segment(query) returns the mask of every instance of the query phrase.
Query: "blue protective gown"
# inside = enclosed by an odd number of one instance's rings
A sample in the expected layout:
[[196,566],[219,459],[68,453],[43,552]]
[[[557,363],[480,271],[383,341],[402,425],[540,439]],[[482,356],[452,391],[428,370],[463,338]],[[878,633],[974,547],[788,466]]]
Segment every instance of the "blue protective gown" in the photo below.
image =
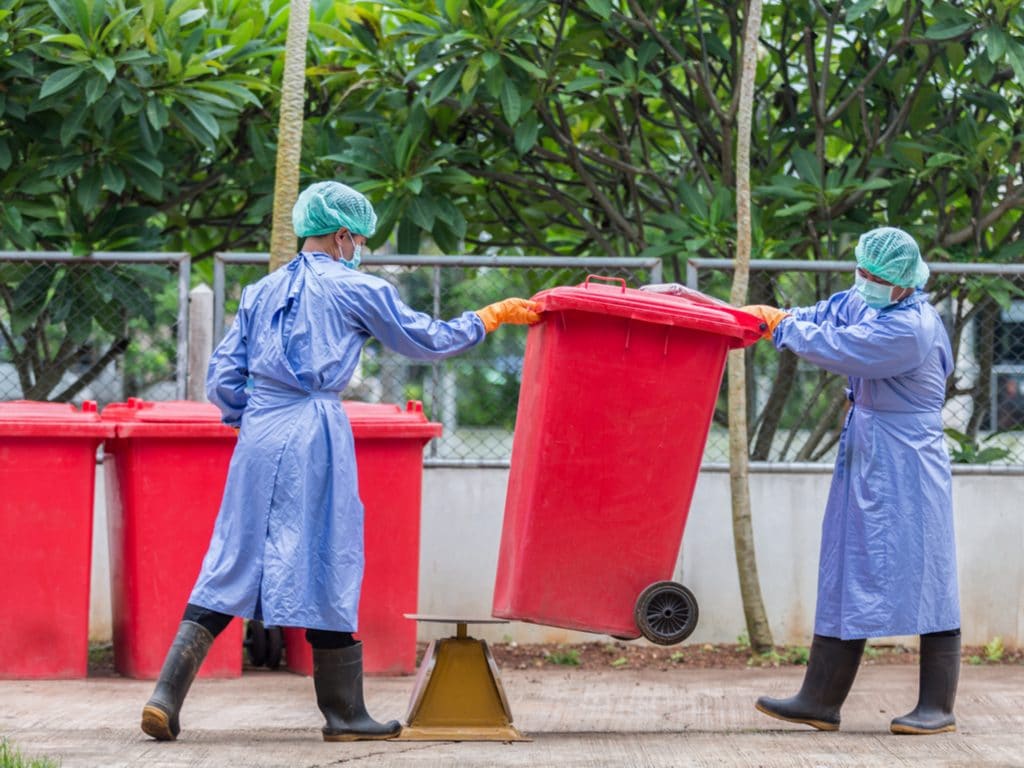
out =
[[373,336],[390,349],[417,360],[434,360],[467,350],[486,336],[482,321],[471,311],[450,322],[437,321],[404,305],[394,287],[382,279],[348,268],[321,253],[301,253],[287,265],[244,290],[234,324],[213,353],[207,375],[207,397],[222,410],[224,423],[241,427],[213,536],[189,602],[221,613],[260,619],[267,624],[355,632],[363,568],[363,508],[358,494],[353,435],[339,397],[359,362],[363,345]]
[[855,290],[841,292],[811,307],[794,309],[777,327],[773,337],[775,344],[820,367],[848,377],[850,406],[842,434],[822,528],[815,633],[845,639],[918,634],[954,629],[960,625],[949,459],[944,439],[941,411],[945,397],[945,383],[954,365],[948,336],[938,314],[921,291],[882,311],[871,310]]

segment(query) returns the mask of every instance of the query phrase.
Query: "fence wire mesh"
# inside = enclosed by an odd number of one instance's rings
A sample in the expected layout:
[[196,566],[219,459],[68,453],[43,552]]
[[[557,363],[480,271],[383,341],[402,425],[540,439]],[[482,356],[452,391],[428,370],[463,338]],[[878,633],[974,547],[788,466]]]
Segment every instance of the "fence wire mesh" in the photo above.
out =
[[[132,397],[162,400],[183,398],[187,352],[187,293],[192,269],[186,254],[93,254],[83,259],[69,254],[0,252],[0,400],[24,399],[79,402],[88,398],[104,404]],[[952,339],[957,369],[948,382],[944,419],[954,462],[1024,465],[1024,265],[935,265],[928,289]],[[510,452],[526,333],[522,327],[502,327],[470,353],[435,364],[415,364],[371,342],[344,398],[398,404],[410,399],[422,400],[429,417],[444,424],[444,436],[428,447],[428,462],[507,462]],[[661,280],[660,266],[651,260],[400,257],[369,257],[364,268],[396,285],[407,304],[445,319],[511,295],[528,296],[550,287],[579,284],[590,274],[624,278],[631,287]],[[823,372],[764,344],[749,349],[750,447],[753,460],[827,462],[833,460],[846,407],[844,378]],[[852,284],[851,262],[763,262],[752,264],[750,302],[804,307]],[[266,254],[219,254],[214,266],[216,330],[231,322],[242,287],[266,275]],[[728,297],[732,265],[728,260],[690,259],[687,284],[720,299]],[[709,435],[705,462],[727,461],[727,421],[723,389]]]
[[0,252],[0,400],[22,399],[63,402],[97,401],[101,405],[131,397],[165,400],[183,396],[183,360],[185,336],[181,327],[189,274],[189,260],[186,254],[93,254],[88,257],[76,257],[71,254]]
[[[934,264],[927,289],[944,322],[952,344],[956,369],[947,383],[947,397],[943,415],[951,457],[956,463],[1024,464],[1024,265]],[[770,461],[833,461],[847,406],[845,377],[827,373],[767,344],[758,344],[748,350],[748,393],[751,459]],[[750,303],[786,307],[807,306],[853,285],[853,262],[784,262],[764,261],[751,264]],[[720,298],[727,298],[732,277],[732,261],[692,259],[688,268],[688,286]],[[705,455],[705,461],[727,461],[728,451],[723,391]]]
[[[342,398],[372,402],[403,403],[409,399],[422,401],[428,417],[443,424],[443,436],[427,445],[427,462],[507,462],[510,455],[526,336],[524,327],[503,326],[467,353],[432,364],[418,364],[389,351],[375,340],[366,345],[360,366]],[[529,297],[546,288],[583,283],[588,275],[623,278],[632,287],[660,280],[660,263],[651,259],[507,258],[455,259],[449,257],[377,257],[364,260],[360,268],[395,285],[404,301],[414,308],[446,320],[510,296]],[[224,307],[224,325],[217,324],[217,338],[233,319],[243,286],[266,275],[266,255],[253,254],[218,254],[214,308]]]

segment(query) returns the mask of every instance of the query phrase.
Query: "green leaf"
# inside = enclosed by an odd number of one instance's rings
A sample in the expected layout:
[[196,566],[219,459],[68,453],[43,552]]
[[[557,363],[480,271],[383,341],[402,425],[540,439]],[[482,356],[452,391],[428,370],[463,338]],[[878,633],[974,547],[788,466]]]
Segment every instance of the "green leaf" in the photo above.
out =
[[83,51],[87,49],[87,44],[80,35],[71,33],[64,33],[60,34],[52,34],[46,35],[41,38],[40,42],[45,43],[61,43]]
[[220,133],[220,127],[216,120],[208,110],[189,99],[179,99],[179,102],[183,104],[212,139],[216,139]]
[[145,108],[146,116],[150,124],[154,129],[159,131],[166,126],[169,120],[169,116],[168,111],[163,103],[157,97],[153,97],[147,100]]
[[975,25],[974,20],[962,21],[944,20],[931,25],[925,30],[925,37],[929,39],[938,40],[953,38],[958,36],[972,29]]
[[424,230],[429,231],[434,227],[436,216],[436,207],[432,201],[428,198],[420,197],[415,197],[410,203],[408,211],[408,215],[415,224]]
[[991,62],[996,63],[1002,59],[1007,49],[1008,44],[1012,44],[1012,41],[1003,29],[995,26],[990,26],[983,34],[987,56]]
[[186,12],[181,15],[179,20],[180,26],[185,26],[204,17],[207,13],[207,8],[197,8]]
[[961,156],[946,152],[938,152],[929,157],[926,164],[926,168],[932,168],[941,167],[943,168],[961,166],[964,162],[965,158]]
[[584,0],[587,7],[602,19],[606,20],[610,18],[612,10],[610,0]]
[[0,170],[6,170],[11,166],[12,160],[12,155],[8,141],[6,137],[0,136]]
[[817,203],[812,201],[803,201],[790,206],[785,207],[776,212],[777,216],[783,217],[814,210],[818,207]]
[[103,56],[93,60],[93,66],[102,73],[108,83],[112,82],[116,75],[116,66],[112,60],[107,56]]
[[503,56],[506,60],[510,61],[531,76],[540,80],[546,80],[549,76],[547,72],[535,64],[520,56],[504,52]]
[[[63,121],[60,128],[60,141],[62,147],[68,147],[77,135],[81,127],[88,112],[83,109],[75,109]],[[102,78],[93,78],[101,83],[103,83]]]
[[435,106],[443,101],[452,91],[459,82],[464,66],[462,63],[455,65],[450,65],[439,75],[432,79],[429,88],[429,93],[428,106]]
[[886,0],[886,9],[890,17],[895,18],[899,17],[904,5],[904,0]]
[[792,153],[792,160],[795,168],[800,178],[818,188],[822,187],[818,160],[813,154],[806,150],[797,148]]
[[852,23],[858,20],[866,13],[873,8],[875,4],[875,0],[859,0],[846,10],[846,19],[847,23]]
[[124,190],[126,180],[125,176],[121,169],[112,163],[107,162],[102,165],[102,178],[104,187],[118,195]]
[[502,88],[501,99],[502,110],[508,123],[513,126],[516,124],[521,114],[522,104],[521,98],[517,88],[511,79],[506,79]]
[[76,198],[83,211],[88,216],[97,204],[99,198],[101,186],[101,175],[97,168],[94,166],[86,170],[83,176],[79,181],[75,192]]
[[572,93],[584,90],[592,90],[600,88],[604,86],[605,82],[603,78],[592,76],[586,76],[575,79],[562,88],[566,93]]
[[40,98],[43,99],[60,92],[66,89],[75,83],[83,74],[83,69],[77,67],[73,68],[61,68],[48,77],[40,89]]
[[107,81],[101,76],[92,76],[87,81],[85,90],[86,100],[86,104],[90,106],[96,103],[106,93],[107,87]]
[[408,217],[403,217],[399,223],[397,238],[397,247],[400,254],[415,254],[419,252],[422,233],[421,229]]
[[535,115],[532,111],[524,117],[518,124],[515,129],[514,140],[515,149],[519,155],[524,155],[532,149],[537,141],[539,129],[538,123]]

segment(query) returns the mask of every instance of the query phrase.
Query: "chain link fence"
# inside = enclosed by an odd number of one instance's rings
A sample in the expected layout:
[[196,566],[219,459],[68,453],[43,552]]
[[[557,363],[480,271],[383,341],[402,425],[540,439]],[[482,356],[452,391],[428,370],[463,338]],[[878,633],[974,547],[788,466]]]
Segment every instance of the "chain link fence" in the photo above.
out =
[[[947,398],[943,413],[951,456],[955,463],[1024,465],[1024,265],[970,264],[931,264],[932,274],[927,288],[952,340],[956,368],[947,385]],[[751,456],[753,460],[826,462],[834,459],[846,410],[845,377],[828,373],[761,343],[748,350]],[[752,262],[750,278],[750,303],[785,307],[808,306],[852,285],[854,264],[849,261],[771,261]],[[728,298],[733,268],[732,260],[692,259],[688,262],[687,286],[720,298]],[[704,461],[727,461],[728,450],[723,390]]]
[[[83,257],[67,253],[0,252],[0,400],[26,399],[77,402],[90,398],[103,405],[135,396],[159,401],[185,397],[188,303],[191,266],[187,253],[98,253]],[[952,458],[961,463],[1024,465],[1024,265],[934,264],[928,289],[945,322],[955,351],[956,371],[949,381],[944,415]],[[432,463],[507,463],[510,451],[526,330],[506,325],[469,353],[433,364],[416,364],[371,341],[345,398],[398,404],[410,399],[422,400],[429,416],[445,425],[444,437],[429,444],[427,460]],[[617,259],[486,257],[475,258],[371,256],[363,268],[395,284],[407,304],[445,319],[511,295],[529,296],[549,287],[580,284],[590,274],[624,278],[631,287],[662,280],[657,260]],[[833,460],[846,408],[845,381],[762,344],[749,349],[751,450],[753,460],[827,462]],[[852,262],[758,261],[751,265],[750,302],[803,307],[852,285]],[[266,276],[266,254],[219,254],[214,261],[215,341],[231,321],[243,286]],[[730,260],[690,259],[687,278],[689,286],[720,298],[728,297],[733,268]],[[704,458],[710,462],[727,461],[727,423],[723,388]]]
[[184,397],[187,334],[187,295],[190,276],[190,257],[183,253],[94,253],[87,256],[44,252],[0,252],[0,400],[22,399],[76,403],[93,399],[101,405],[135,396],[161,400]]
[[[457,357],[428,364],[415,363],[382,347],[375,339],[365,347],[361,364],[342,398],[391,404],[420,399],[428,416],[444,425],[443,436],[428,444],[426,459],[429,464],[506,463],[510,456],[527,329],[505,325],[490,335],[486,342]],[[370,256],[363,259],[360,269],[382,278],[395,285],[406,304],[439,318],[449,319],[510,296],[528,297],[547,288],[582,283],[589,274],[623,278],[632,287],[661,280],[661,263],[656,259],[620,258]],[[215,344],[233,319],[243,286],[266,275],[267,254],[217,254],[214,269]]]

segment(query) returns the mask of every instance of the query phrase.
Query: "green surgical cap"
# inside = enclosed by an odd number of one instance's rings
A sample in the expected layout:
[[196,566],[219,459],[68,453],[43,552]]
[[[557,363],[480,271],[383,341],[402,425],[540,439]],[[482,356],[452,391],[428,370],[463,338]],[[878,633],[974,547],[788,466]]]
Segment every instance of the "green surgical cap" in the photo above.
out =
[[377,219],[372,205],[364,195],[348,186],[334,181],[317,182],[308,187],[299,195],[292,212],[293,227],[298,238],[324,235],[346,227],[351,233],[370,238],[374,233]]
[[869,231],[861,236],[855,249],[855,255],[858,266],[875,276],[900,287],[923,287],[929,277],[929,269],[921,257],[917,243],[909,234],[897,228],[883,227]]

